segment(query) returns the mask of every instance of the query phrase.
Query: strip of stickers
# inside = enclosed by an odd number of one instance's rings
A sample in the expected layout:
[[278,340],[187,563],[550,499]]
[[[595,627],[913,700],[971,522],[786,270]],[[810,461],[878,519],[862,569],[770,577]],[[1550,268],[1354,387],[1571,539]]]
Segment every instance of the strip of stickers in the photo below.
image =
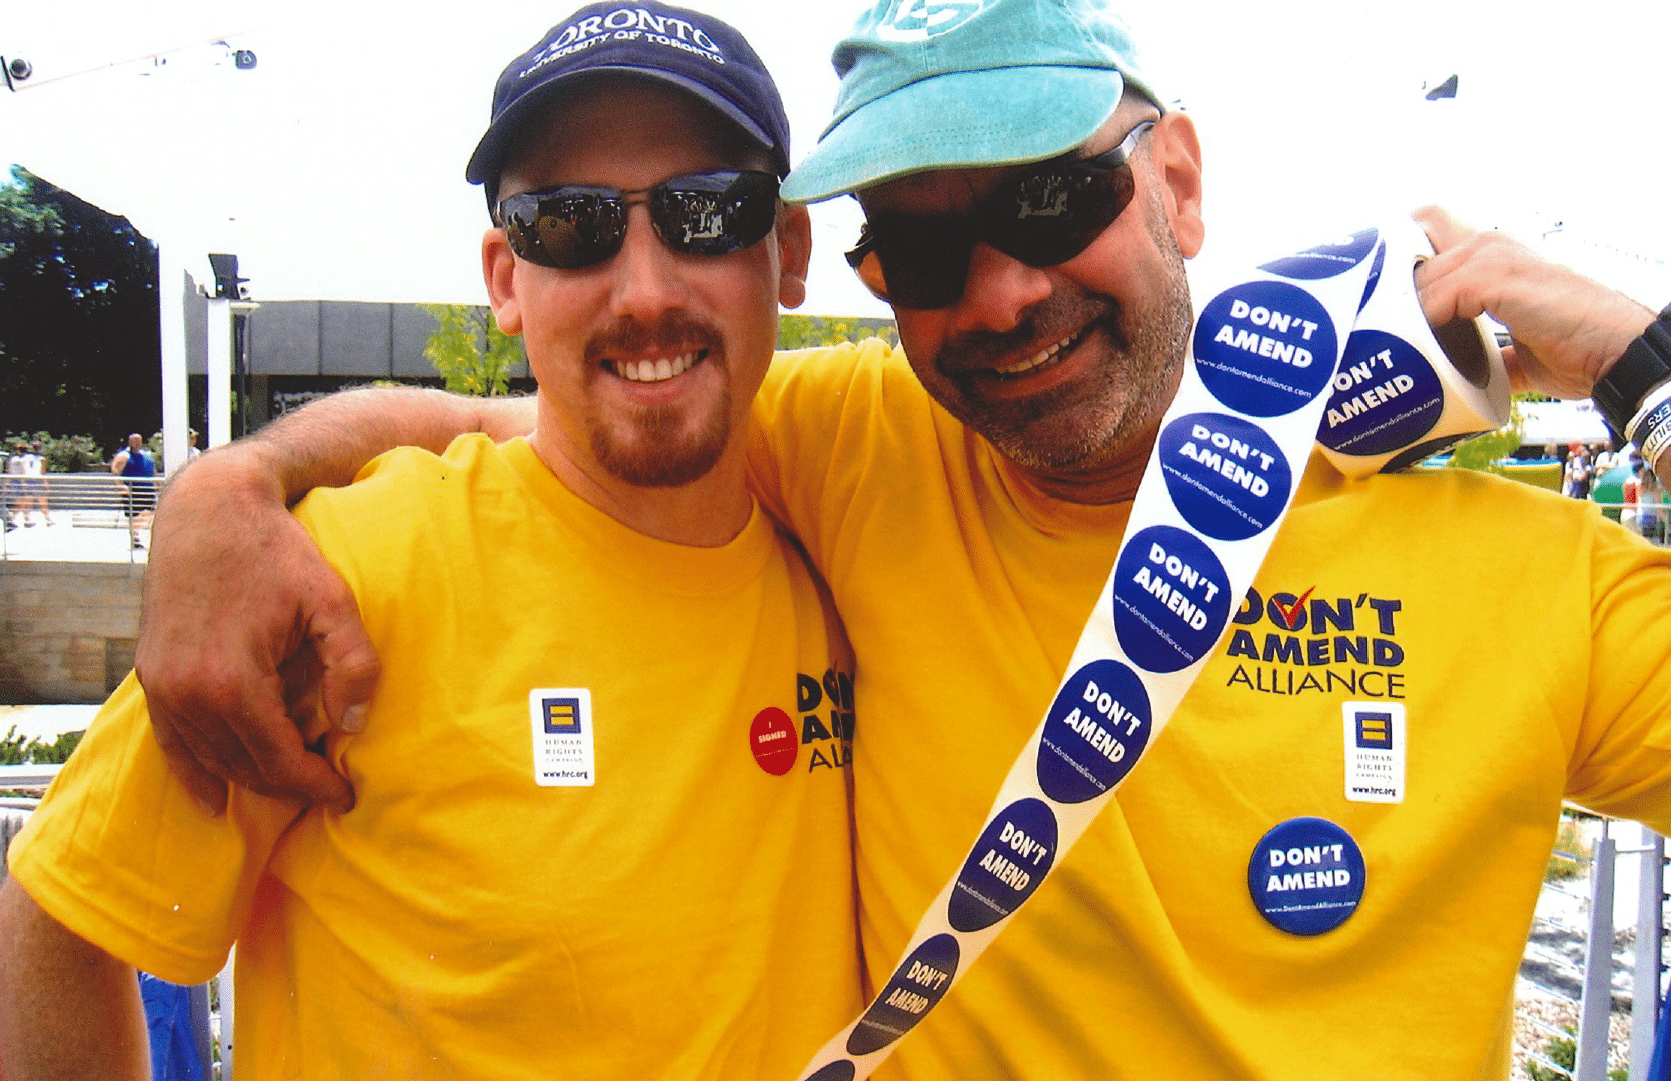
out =
[[[1378,286],[1384,268],[1413,305],[1408,273],[1429,248],[1414,223],[1400,222],[1269,262],[1252,272],[1218,273],[1191,266],[1191,287],[1197,316],[1180,390],[1165,415],[1113,568],[1052,703],[1001,787],[990,815],[960,869],[928,908],[896,969],[863,1014],[824,1045],[801,1075],[807,1081],[853,1081],[866,1077],[936,1006],[1081,835],[1160,733],[1227,629],[1236,603],[1246,593],[1292,500],[1318,435],[1350,332]],[[1400,432],[1412,444],[1431,437],[1405,421]],[[1404,416],[1412,403],[1388,399]],[[1426,331],[1417,305],[1413,318]],[[1436,379],[1431,394],[1446,393]]]

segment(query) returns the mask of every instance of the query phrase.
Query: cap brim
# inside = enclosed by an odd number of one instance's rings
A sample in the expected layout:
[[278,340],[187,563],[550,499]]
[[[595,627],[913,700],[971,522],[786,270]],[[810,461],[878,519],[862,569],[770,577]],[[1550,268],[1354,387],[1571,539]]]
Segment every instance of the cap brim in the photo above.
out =
[[1125,82],[1119,71],[1108,68],[1039,66],[952,73],[918,81],[862,106],[832,126],[783,184],[782,197],[789,202],[812,203],[927,169],[1015,164],[1053,157],[1080,145],[1098,130],[1118,105]]

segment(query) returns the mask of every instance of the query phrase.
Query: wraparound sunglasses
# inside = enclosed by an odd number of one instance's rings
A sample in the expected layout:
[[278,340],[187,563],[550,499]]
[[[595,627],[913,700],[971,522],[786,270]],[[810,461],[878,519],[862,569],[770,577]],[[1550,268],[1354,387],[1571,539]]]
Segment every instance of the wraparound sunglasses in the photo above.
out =
[[498,204],[498,219],[505,229],[512,252],[528,262],[556,269],[579,269],[600,263],[614,256],[624,243],[629,207],[639,201],[647,203],[655,232],[673,252],[716,257],[743,250],[764,238],[774,226],[778,199],[779,177],[767,172],[721,170],[675,177],[647,189],[627,191],[601,187],[569,185],[508,196]]
[[1000,185],[968,215],[920,215],[880,212],[870,215],[856,247],[845,256],[872,293],[896,307],[929,310],[953,305],[963,295],[974,245],[983,242],[1032,267],[1060,265],[1084,251],[1131,203],[1135,187],[1130,162],[1141,136],[1153,126],[1153,120],[1136,125],[1116,147],[1090,158],[1055,158]]

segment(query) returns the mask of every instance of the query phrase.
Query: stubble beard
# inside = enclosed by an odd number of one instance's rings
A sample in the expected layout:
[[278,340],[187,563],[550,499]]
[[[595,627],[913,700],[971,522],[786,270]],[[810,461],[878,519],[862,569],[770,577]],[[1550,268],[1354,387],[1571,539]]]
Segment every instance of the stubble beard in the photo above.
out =
[[[720,391],[717,399],[702,405],[703,416],[692,416],[692,404],[670,404],[632,407],[623,415],[606,416],[594,408],[586,416],[586,429],[593,457],[607,473],[634,486],[660,488],[683,486],[704,476],[714,467],[730,442],[732,397],[722,336],[715,327],[678,315],[669,315],[650,327],[627,319],[589,345],[589,359],[613,350],[628,354],[647,350],[675,354],[698,348],[707,351],[700,364],[720,367]],[[591,380],[620,378],[601,370],[593,360]]]
[[718,461],[730,439],[730,392],[728,386],[717,405],[692,431],[687,411],[675,406],[640,407],[627,421],[629,433],[623,438],[619,431],[594,417],[589,432],[593,455],[604,469],[619,479],[639,487],[679,487],[705,476]]
[[1101,337],[1103,342],[1081,341],[1075,347],[1102,345],[1108,355],[1103,363],[1079,380],[1017,401],[994,401],[982,395],[971,379],[952,377],[956,398],[941,404],[1009,459],[1025,469],[1061,475],[1108,466],[1159,418],[1169,402],[1155,399],[1170,393],[1183,362],[1193,319],[1183,256],[1153,193],[1145,209],[1146,228],[1164,259],[1164,294],[1157,303],[1129,314],[1113,297],[1082,292],[1054,294],[1036,306],[1016,329],[978,342],[955,343],[941,352],[986,353],[998,356],[1040,339],[1040,327],[1086,328],[1086,338]]

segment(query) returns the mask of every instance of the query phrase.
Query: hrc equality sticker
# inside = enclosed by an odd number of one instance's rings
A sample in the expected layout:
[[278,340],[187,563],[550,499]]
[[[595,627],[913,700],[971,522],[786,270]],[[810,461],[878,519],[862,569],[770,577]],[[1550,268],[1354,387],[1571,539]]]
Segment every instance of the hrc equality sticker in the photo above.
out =
[[1301,817],[1282,822],[1265,834],[1254,848],[1247,870],[1251,899],[1263,917],[1280,931],[1303,936],[1319,935],[1337,928],[1356,911],[1365,889],[1365,866],[1359,846],[1343,828],[1322,818]]
[[590,787],[595,782],[593,718],[589,688],[536,688],[529,691],[529,702],[534,780],[540,787]]
[[1281,517],[1292,489],[1292,473],[1285,454],[1268,433],[1250,422],[1222,413],[1195,413],[1177,418],[1165,427],[1158,440],[1158,456],[1165,484],[1175,506],[1192,527],[1209,537],[1221,540],[1242,540],[1264,531]]

